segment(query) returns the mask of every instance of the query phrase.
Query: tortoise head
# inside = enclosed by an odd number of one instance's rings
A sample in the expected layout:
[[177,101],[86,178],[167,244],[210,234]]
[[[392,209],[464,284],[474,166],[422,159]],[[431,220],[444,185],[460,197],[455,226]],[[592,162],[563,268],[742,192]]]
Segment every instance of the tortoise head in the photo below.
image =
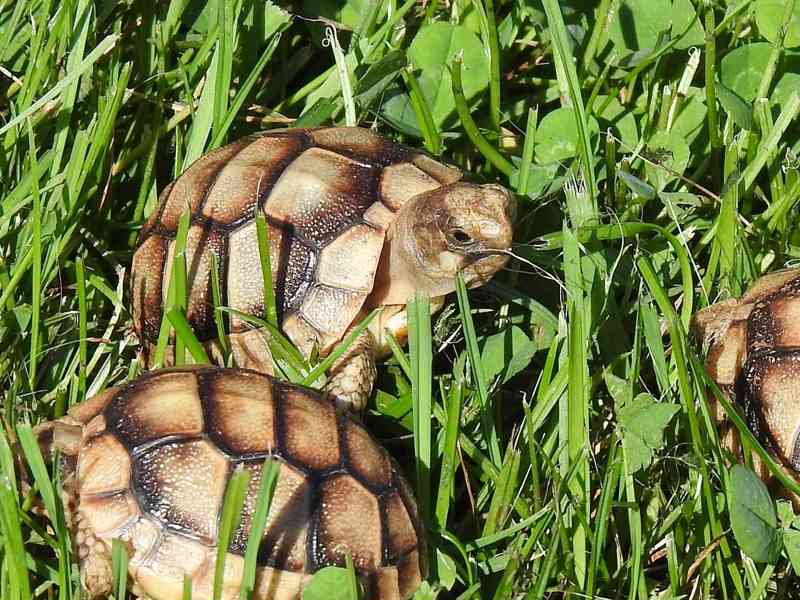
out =
[[390,265],[383,282],[387,289],[383,303],[404,303],[414,290],[426,291],[431,296],[444,295],[454,290],[456,276],[460,270],[470,288],[485,284],[507,263],[512,239],[512,221],[515,201],[511,193],[500,186],[492,184],[485,185],[457,182],[415,196],[400,209],[389,234],[391,250]]

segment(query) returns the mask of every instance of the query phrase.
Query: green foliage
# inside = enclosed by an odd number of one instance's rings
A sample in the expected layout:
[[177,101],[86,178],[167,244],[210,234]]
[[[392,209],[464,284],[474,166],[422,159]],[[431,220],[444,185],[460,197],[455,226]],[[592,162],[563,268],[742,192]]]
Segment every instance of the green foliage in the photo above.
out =
[[[77,579],[57,495],[58,477],[27,426],[62,415],[71,405],[140,373],[138,344],[131,332],[130,264],[136,238],[166,185],[197,157],[241,136],[279,127],[357,123],[403,143],[422,148],[467,171],[472,181],[498,183],[518,193],[514,257],[490,285],[468,291],[462,280],[440,314],[429,316],[424,300],[411,308],[409,349],[390,339],[392,356],[379,366],[378,391],[363,419],[414,483],[428,535],[429,575],[416,598],[678,598],[789,598],[796,594],[800,557],[798,518],[786,502],[776,507],[761,483],[721,446],[707,394],[715,396],[744,440],[746,465],[756,457],[786,489],[800,490],[753,435],[727,396],[717,396],[702,368],[702,349],[687,336],[693,311],[741,292],[759,274],[795,263],[800,256],[797,209],[800,198],[800,0],[596,0],[427,0],[307,0],[291,3],[185,1],[108,3],[0,0],[0,382],[4,435],[0,444],[0,598],[77,598]],[[178,234],[157,358],[172,340],[178,361],[208,360],[187,320],[186,281],[190,271],[187,213]],[[267,330],[279,377],[315,386],[378,312],[372,312],[327,356],[302,356],[274,326],[278,306],[267,321],[244,320]],[[254,587],[260,535],[266,525],[276,472],[270,460],[262,474],[242,596]],[[355,570],[331,568],[317,574],[305,597],[351,598]],[[207,292],[223,337],[231,311],[217,273]],[[245,483],[236,478],[226,501],[222,537],[234,527]],[[268,241],[260,228],[266,306],[274,306]],[[123,546],[114,551],[116,586],[123,585]],[[12,457],[22,451],[27,472]]]
[[741,465],[734,465],[730,471],[730,485],[729,489],[731,525],[735,536],[744,551],[754,560],[760,562],[774,563],[781,554],[781,536],[778,528],[774,502],[763,483],[756,474]]

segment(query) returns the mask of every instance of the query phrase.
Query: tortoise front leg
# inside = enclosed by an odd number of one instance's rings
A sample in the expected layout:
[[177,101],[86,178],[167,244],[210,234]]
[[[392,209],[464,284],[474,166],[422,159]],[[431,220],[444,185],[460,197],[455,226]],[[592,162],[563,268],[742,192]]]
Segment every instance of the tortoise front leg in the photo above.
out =
[[372,391],[376,376],[375,353],[375,340],[370,330],[364,330],[356,339],[352,345],[334,362],[329,372],[330,376],[324,388],[326,392],[334,396],[337,406],[354,415],[359,415],[365,408]]
[[93,530],[79,513],[75,541],[78,557],[81,586],[87,599],[91,600],[103,598],[107,598],[112,592],[113,582],[112,560],[110,551],[107,545],[95,535]]

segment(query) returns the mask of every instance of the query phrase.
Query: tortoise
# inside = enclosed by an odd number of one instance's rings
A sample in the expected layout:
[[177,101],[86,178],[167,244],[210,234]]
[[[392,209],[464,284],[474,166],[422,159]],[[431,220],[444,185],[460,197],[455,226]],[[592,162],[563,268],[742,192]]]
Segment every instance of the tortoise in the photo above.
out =
[[[788,475],[800,481],[800,404],[796,400],[800,382],[800,329],[797,325],[800,314],[800,269],[784,269],[760,277],[741,298],[722,301],[699,312],[693,317],[693,329],[709,346],[705,369],[722,391],[742,413],[751,431],[785,468]],[[717,403],[712,401],[715,416],[721,428],[723,444],[737,455],[741,450],[737,433]],[[755,459],[754,465],[762,478],[769,482],[771,477],[765,466]]]
[[276,461],[279,473],[259,551],[254,596],[257,600],[297,599],[314,571],[328,565],[343,565],[348,552],[371,600],[396,600],[410,596],[425,575],[424,544],[412,491],[389,456],[354,418],[336,408],[330,398],[316,391],[283,382],[255,371],[195,365],[150,371],[128,384],[110,389],[72,408],[66,417],[39,426],[36,432],[43,447],[61,450],[60,471],[65,512],[79,559],[81,584],[89,598],[107,597],[111,589],[111,539],[122,539],[129,555],[129,577],[135,594],[155,600],[182,599],[184,573],[192,577],[194,599],[211,599],[221,506],[227,482],[234,472],[247,471],[251,476],[240,523],[233,533],[225,559],[223,599],[239,598],[244,559],[264,462]]
[[[191,215],[185,254],[187,262],[187,319],[215,362],[221,360],[212,296],[212,270],[217,264],[223,305],[261,319],[266,316],[255,216],[264,213],[268,227],[270,256],[280,328],[306,356],[327,354],[370,309],[384,307],[380,316],[332,366],[326,389],[357,413],[367,402],[375,377],[375,359],[391,352],[382,331],[387,327],[403,344],[406,334],[405,303],[416,290],[428,293],[436,310],[443,304],[443,296],[455,289],[455,276],[460,271],[471,288],[485,283],[506,264],[512,237],[513,196],[499,185],[462,182],[463,173],[411,148],[390,141],[369,130],[355,127],[272,130],[241,139],[201,157],[162,192],[158,206],[143,226],[133,259],[131,279],[134,328],[142,342],[142,358],[148,369],[153,363],[153,348],[159,334],[181,215],[188,209]],[[228,338],[236,365],[273,374],[272,360],[263,332],[232,312]]]

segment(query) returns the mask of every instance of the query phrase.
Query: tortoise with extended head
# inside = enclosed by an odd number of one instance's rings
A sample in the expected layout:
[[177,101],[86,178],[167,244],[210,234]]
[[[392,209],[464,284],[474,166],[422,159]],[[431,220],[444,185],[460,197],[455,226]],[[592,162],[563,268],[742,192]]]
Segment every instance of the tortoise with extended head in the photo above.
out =
[[[248,137],[213,151],[196,162],[163,192],[158,206],[143,228],[132,266],[133,323],[142,342],[145,364],[151,364],[153,347],[159,334],[179,220],[185,209],[192,213],[186,248],[188,293],[187,316],[199,338],[218,360],[210,273],[217,258],[223,305],[264,318],[263,288],[255,216],[263,212],[268,222],[272,271],[282,331],[309,357],[315,348],[324,356],[368,310],[383,306],[382,315],[333,366],[327,388],[345,404],[363,409],[375,377],[374,358],[389,351],[381,333],[385,326],[402,340],[405,333],[404,305],[416,289],[428,293],[439,307],[443,296],[454,290],[458,270],[472,287],[486,282],[505,264],[512,237],[512,196],[500,186],[464,183],[460,171],[362,128],[283,129]],[[229,339],[237,365],[272,373],[271,357],[262,332],[234,315],[230,320]]]
[[[740,409],[750,429],[762,443],[786,468],[788,473],[796,478],[800,477],[800,403],[796,400],[800,385],[800,269],[786,269],[760,277],[742,297],[717,303],[697,313],[693,320],[694,330],[710,345],[705,369],[722,390]],[[738,435],[716,402],[712,402],[721,431],[724,444],[735,453],[740,452]],[[769,472],[758,460],[756,466],[764,480],[769,478]]]
[[285,600],[297,598],[313,572],[327,565],[343,565],[348,552],[372,600],[397,600],[410,596],[424,577],[424,554],[414,498],[390,457],[352,417],[335,410],[334,404],[318,392],[281,382],[252,371],[211,367],[188,367],[150,372],[123,387],[113,388],[71,409],[68,416],[37,428],[40,441],[61,451],[61,478],[65,509],[79,558],[82,585],[90,598],[106,597],[111,591],[111,542],[117,537],[127,545],[133,592],[155,600],[180,600],[185,573],[193,579],[193,599],[211,600],[222,502],[228,479],[239,469],[252,474],[243,512],[226,554],[223,599],[238,598],[262,467],[267,460],[277,461],[280,470],[258,555],[255,600]]

